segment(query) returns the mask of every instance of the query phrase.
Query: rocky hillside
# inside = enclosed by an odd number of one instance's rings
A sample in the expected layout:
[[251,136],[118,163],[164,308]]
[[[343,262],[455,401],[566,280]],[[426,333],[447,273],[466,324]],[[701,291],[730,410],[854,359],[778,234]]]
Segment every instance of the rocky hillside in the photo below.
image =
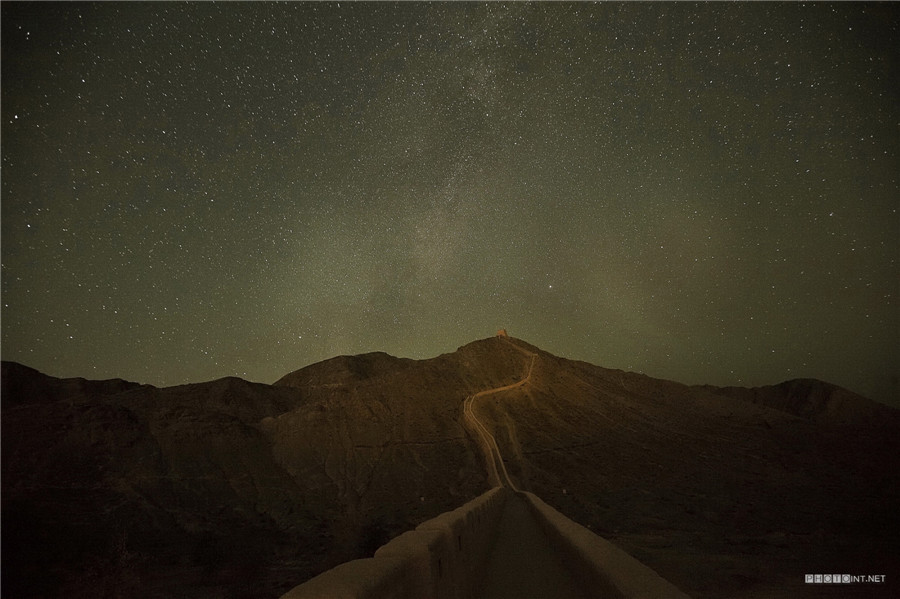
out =
[[762,405],[822,424],[842,426],[846,425],[900,427],[900,412],[833,384],[813,379],[795,379],[775,385],[751,388],[733,387],[704,387],[716,393]]
[[336,563],[367,555],[390,538],[481,493],[487,486],[484,463],[473,435],[463,426],[461,406],[467,394],[520,381],[528,365],[527,351],[538,355],[528,384],[487,398],[476,406],[481,420],[490,424],[516,483],[621,546],[695,597],[803,596],[802,573],[822,571],[900,573],[893,511],[900,499],[896,411],[819,381],[804,381],[751,390],[693,387],[555,357],[519,340],[489,338],[429,360],[408,360],[381,353],[337,357],[290,373],[271,386],[231,378],[163,389],[127,382],[53,378],[18,364],[2,363],[3,595],[10,597],[273,597]]

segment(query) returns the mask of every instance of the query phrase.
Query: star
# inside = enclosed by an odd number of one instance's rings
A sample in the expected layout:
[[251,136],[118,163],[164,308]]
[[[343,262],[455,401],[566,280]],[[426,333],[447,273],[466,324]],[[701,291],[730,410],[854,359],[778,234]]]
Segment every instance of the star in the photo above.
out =
[[56,375],[118,377],[166,386],[243,373],[261,383],[333,355],[380,351],[411,358],[429,358],[493,333],[499,321],[528,341],[558,355],[689,383],[762,385],[800,376],[825,379],[882,401],[897,402],[900,277],[896,129],[900,108],[888,65],[896,62],[895,32],[880,12],[856,5],[692,5],[670,12],[658,4],[422,4],[418,3],[52,4],[37,12],[27,3],[3,3],[2,125],[2,355]]

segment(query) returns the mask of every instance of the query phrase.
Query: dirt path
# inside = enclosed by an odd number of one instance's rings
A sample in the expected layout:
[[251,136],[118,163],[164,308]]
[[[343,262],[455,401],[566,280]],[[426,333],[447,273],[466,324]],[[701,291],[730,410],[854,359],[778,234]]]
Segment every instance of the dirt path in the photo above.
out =
[[[497,540],[487,563],[482,587],[476,596],[485,599],[538,599],[543,598],[564,599],[584,597],[559,556],[554,553],[548,538],[531,513],[524,499],[518,495],[510,495],[498,526]],[[530,358],[528,370],[525,376],[516,383],[479,392],[466,398],[463,405],[464,419],[478,432],[486,459],[489,479],[492,484],[507,487],[515,491],[520,491],[509,478],[501,453],[494,437],[480,421],[474,411],[474,404],[477,399],[493,394],[521,387],[529,382],[537,355],[507,340],[505,341]]]
[[482,448],[485,454],[487,464],[489,481],[496,486],[504,486],[519,491],[509,477],[498,446],[494,437],[478,419],[474,411],[474,404],[477,399],[492,394],[510,390],[527,384],[530,380],[537,355],[522,348],[509,341],[505,341],[516,349],[530,357],[530,361],[528,371],[522,379],[515,383],[478,392],[466,398],[463,406],[464,418],[478,433],[482,443]]
[[495,547],[485,567],[484,583],[476,597],[483,599],[538,599],[542,598],[565,599],[586,597],[575,583],[560,556],[554,553],[547,537],[530,512],[525,500],[515,494],[508,499],[499,523]]

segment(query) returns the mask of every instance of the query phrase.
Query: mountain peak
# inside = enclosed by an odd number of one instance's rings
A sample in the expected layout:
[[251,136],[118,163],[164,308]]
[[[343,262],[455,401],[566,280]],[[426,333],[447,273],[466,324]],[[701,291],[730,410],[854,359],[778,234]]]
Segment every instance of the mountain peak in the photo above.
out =
[[[124,382],[57,379],[17,364],[3,363],[4,565],[14,586],[29,591],[44,583],[46,567],[79,581],[93,564],[122,565],[120,545],[127,538],[129,552],[159,585],[160,593],[199,598],[210,590],[203,583],[183,584],[199,571],[226,572],[244,582],[249,557],[262,577],[292,555],[291,573],[252,581],[258,595],[277,596],[291,586],[340,562],[368,556],[389,539],[482,493],[490,483],[482,448],[464,416],[466,402],[493,437],[510,481],[630,552],[639,552],[644,562],[697,596],[718,585],[722,596],[737,595],[745,586],[787,585],[785,595],[798,596],[796,562],[873,564],[900,534],[892,522],[899,491],[890,481],[900,455],[900,435],[883,425],[897,422],[896,411],[824,381],[799,379],[756,389],[697,387],[556,357],[522,340],[502,335],[472,341],[449,353],[418,361],[378,352],[338,356],[289,373],[270,386],[233,377],[161,389]],[[134,574],[106,568],[95,583],[100,588]],[[67,548],[48,557],[40,553],[47,545]]]

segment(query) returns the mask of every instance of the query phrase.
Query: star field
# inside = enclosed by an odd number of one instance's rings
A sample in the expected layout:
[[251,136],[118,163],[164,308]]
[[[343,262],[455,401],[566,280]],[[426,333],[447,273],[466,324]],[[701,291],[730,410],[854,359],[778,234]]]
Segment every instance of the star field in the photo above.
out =
[[414,359],[434,356],[505,327],[514,335],[558,355],[689,383],[760,385],[798,377],[818,377],[897,406],[900,369],[900,243],[898,7],[891,4],[771,4],[187,3],[2,3],[2,354],[56,376],[118,377],[164,386],[234,375],[263,383],[328,356],[379,350]]

